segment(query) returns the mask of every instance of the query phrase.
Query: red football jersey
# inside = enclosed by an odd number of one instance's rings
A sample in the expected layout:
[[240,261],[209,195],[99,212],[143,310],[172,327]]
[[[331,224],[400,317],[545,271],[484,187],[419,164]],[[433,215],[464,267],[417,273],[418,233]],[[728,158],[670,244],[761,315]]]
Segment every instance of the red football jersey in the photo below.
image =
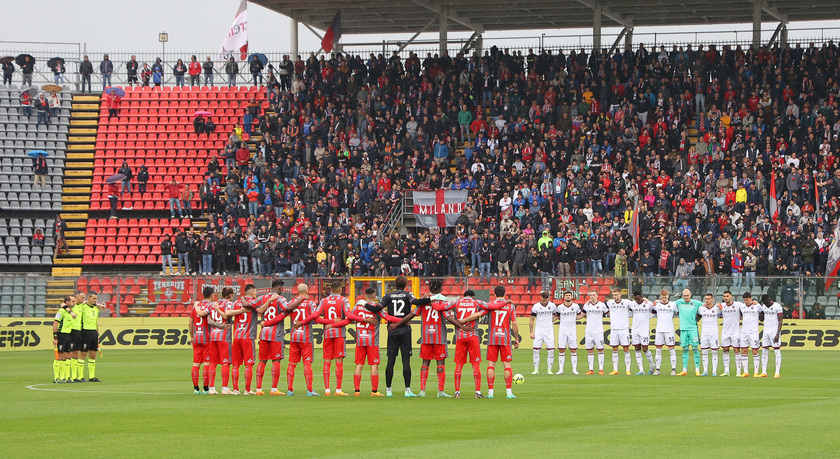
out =
[[[337,294],[332,294],[323,298],[318,306],[323,316],[323,318],[331,322],[342,321],[348,312],[352,312],[350,306],[349,300],[341,295]],[[331,338],[346,337],[346,332],[344,327],[336,328],[331,328],[324,329],[324,338]]]
[[[507,305],[497,310],[489,310],[489,328],[488,345],[506,346],[510,344],[510,332],[512,320],[515,320],[515,309],[512,303]],[[500,301],[504,302],[506,301],[497,299],[489,305],[497,305]]]
[[[260,340],[271,341],[276,341],[283,342],[285,333],[284,322],[280,320],[280,322],[271,326],[262,326],[260,333]],[[287,306],[287,302],[285,298],[281,296],[276,300],[271,302],[262,314],[263,320],[270,320],[279,315],[286,315],[285,309]],[[266,296],[262,296],[260,303],[266,300]]]
[[[256,339],[257,329],[257,313],[251,309],[246,308],[245,312],[234,317],[233,334],[234,339],[242,339],[251,340]],[[244,296],[232,304],[234,310],[242,309],[246,307],[255,308],[263,303],[257,299]]]
[[[210,337],[212,342],[231,342],[232,335],[229,329],[226,329],[214,327],[210,327]],[[218,306],[219,310],[226,312],[233,309],[233,302],[226,300],[220,300]],[[216,323],[225,323],[221,315],[216,310],[211,308],[209,317],[211,317]]]
[[[195,308],[192,308],[190,314],[192,319],[194,332],[193,343],[196,344],[205,344],[209,342],[209,333],[206,317],[197,316]],[[199,310],[208,311],[212,309],[210,305],[211,301],[203,300],[199,303]]]
[[[413,312],[417,315],[421,317],[421,344],[447,344],[446,337],[446,331],[443,322],[443,318],[447,315],[452,314],[451,310],[454,305],[448,302],[435,300],[430,304],[416,307]],[[439,311],[434,307],[443,308],[443,310]]]
[[[481,308],[486,307],[487,303],[486,302],[469,297],[464,297],[453,303],[455,310],[457,320],[462,320],[474,314]],[[478,335],[475,329],[470,332],[466,332],[460,329],[456,329],[456,340],[469,338]]]
[[[303,322],[309,315],[318,311],[318,304],[311,300],[305,300],[294,310],[290,314],[292,325],[297,322]],[[312,343],[312,322],[308,322],[293,331],[288,342],[307,343]]]
[[[357,322],[356,329],[356,346],[379,346],[379,320],[375,325],[364,322]],[[364,305],[358,303],[353,310],[353,313],[362,318],[366,319],[375,317],[382,320],[384,317],[381,311],[377,313],[374,313],[368,310]]]

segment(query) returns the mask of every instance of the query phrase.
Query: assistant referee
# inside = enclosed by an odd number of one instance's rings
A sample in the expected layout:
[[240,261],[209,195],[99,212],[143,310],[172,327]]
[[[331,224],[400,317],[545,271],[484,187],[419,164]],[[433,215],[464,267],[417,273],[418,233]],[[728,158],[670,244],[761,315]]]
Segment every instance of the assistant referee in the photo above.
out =
[[86,295],[85,302],[80,304],[81,312],[81,346],[79,358],[80,365],[79,372],[79,376],[83,381],[85,352],[89,361],[87,363],[89,382],[102,382],[95,376],[96,366],[96,356],[98,349],[98,319],[100,308],[97,304],[98,295],[94,292],[90,292]]
[[75,313],[71,309],[75,304],[75,300],[71,295],[65,298],[55,316],[53,327],[53,341],[54,347],[57,347],[60,366],[59,377],[53,381],[57,383],[73,382],[70,379],[71,373],[70,356],[71,346],[71,332],[73,323],[76,317]]

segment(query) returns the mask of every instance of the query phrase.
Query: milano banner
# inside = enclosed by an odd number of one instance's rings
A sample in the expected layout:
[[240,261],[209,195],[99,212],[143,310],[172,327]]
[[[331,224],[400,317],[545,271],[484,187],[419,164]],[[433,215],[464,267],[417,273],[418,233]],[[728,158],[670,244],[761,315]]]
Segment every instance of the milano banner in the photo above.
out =
[[413,211],[415,219],[418,225],[428,228],[454,227],[458,218],[465,207],[468,199],[468,190],[444,190],[440,190],[425,192],[417,191],[413,192]]

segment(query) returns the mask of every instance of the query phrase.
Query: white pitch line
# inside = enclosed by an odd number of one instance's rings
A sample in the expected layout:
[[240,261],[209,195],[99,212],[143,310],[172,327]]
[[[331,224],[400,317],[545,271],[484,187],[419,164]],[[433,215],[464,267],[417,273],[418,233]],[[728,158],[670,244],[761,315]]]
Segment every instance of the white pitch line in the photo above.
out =
[[48,385],[48,382],[44,384],[35,384],[26,386],[27,389],[38,391],[64,392],[85,393],[119,394],[151,395],[189,395],[182,393],[164,393],[150,392],[128,391],[113,391],[91,390],[79,390],[55,388],[42,388],[38,386]]

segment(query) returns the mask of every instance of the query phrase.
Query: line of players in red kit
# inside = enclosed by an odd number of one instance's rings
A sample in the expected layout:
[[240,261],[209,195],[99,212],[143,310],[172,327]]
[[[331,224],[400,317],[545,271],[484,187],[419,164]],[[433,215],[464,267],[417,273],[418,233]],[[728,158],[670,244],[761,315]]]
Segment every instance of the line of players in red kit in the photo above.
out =
[[[494,397],[495,364],[499,359],[503,363],[507,398],[515,398],[512,392],[511,347],[518,348],[515,308],[505,297],[505,287],[497,286],[494,291],[497,299],[488,303],[476,299],[470,289],[457,301],[451,302],[441,294],[441,281],[430,281],[431,298],[416,299],[405,290],[405,279],[397,278],[397,291],[386,295],[381,304],[377,302],[375,289],[369,288],[353,308],[341,294],[344,282],[331,284],[331,294],[317,302],[310,298],[308,285],[298,284],[296,297],[290,302],[281,296],[282,281],[274,280],[269,294],[256,296],[253,284],[246,286],[240,298],[234,301],[232,288],[223,288],[220,300],[211,287],[203,289],[203,300],[195,302],[190,315],[190,333],[193,345],[192,380],[195,394],[216,394],[215,381],[217,365],[222,367],[222,394],[239,395],[240,366],[245,366],[243,395],[266,395],[262,388],[266,365],[271,361],[271,395],[294,395],[294,380],[297,363],[303,362],[307,396],[319,396],[313,389],[313,323],[324,324],[323,345],[325,395],[330,396],[331,365],[335,359],[336,396],[350,395],[342,391],[343,363],[346,353],[346,325],[356,323],[356,337],[354,383],[355,395],[359,397],[362,371],[366,361],[370,368],[372,396],[392,396],[391,383],[395,358],[411,340],[410,320],[419,315],[421,320],[421,390],[416,396],[410,389],[410,368],[402,368],[406,380],[405,397],[424,396],[431,360],[437,363],[438,397],[452,397],[445,392],[445,364],[448,352],[444,320],[456,327],[456,344],[455,397],[459,399],[462,368],[467,363],[472,364],[476,398],[481,398],[480,339],[475,327],[479,318],[488,315],[487,361],[488,398]],[[379,393],[379,325],[382,319],[388,322],[388,365],[386,394]],[[278,390],[286,333],[283,320],[291,316],[286,392]],[[252,391],[252,385],[258,315],[262,316],[256,374],[256,391]],[[199,387],[199,377],[203,363],[203,386]],[[404,367],[411,363],[403,356]],[[227,386],[232,375],[232,389]]]

